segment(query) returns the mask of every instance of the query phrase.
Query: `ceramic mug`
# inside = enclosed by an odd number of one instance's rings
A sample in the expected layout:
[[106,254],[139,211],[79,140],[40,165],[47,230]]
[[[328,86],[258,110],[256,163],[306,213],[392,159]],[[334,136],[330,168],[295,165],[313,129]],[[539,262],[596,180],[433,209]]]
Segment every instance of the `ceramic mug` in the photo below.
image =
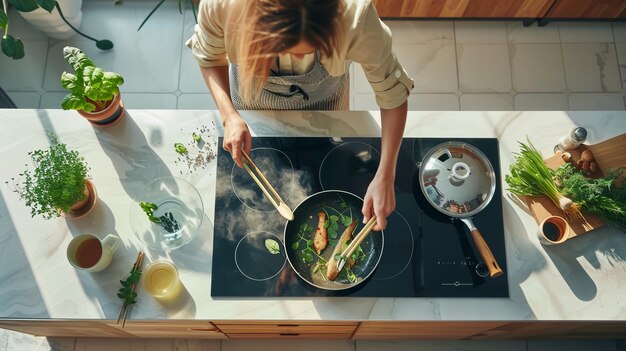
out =
[[118,236],[110,234],[101,240],[97,237],[91,234],[80,234],[71,240],[67,249],[67,259],[75,268],[90,272],[98,272],[103,270],[108,267],[111,262],[114,253],[122,242]]
[[570,228],[568,224],[564,218],[559,216],[551,216],[546,218],[540,223],[538,228],[537,235],[541,243],[545,245],[550,245],[559,244],[565,242],[569,238],[570,232]]

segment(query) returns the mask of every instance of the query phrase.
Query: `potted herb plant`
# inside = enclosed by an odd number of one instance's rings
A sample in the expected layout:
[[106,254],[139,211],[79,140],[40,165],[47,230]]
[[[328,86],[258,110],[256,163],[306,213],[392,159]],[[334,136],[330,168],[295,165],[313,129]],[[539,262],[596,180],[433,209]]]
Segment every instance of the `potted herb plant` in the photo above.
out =
[[40,215],[47,219],[62,216],[69,218],[78,218],[84,216],[94,207],[97,196],[94,185],[88,178],[88,166],[78,152],[74,150],[68,150],[66,145],[58,142],[55,136],[51,134],[52,144],[49,149],[28,152],[35,165],[35,170],[31,172],[28,169],[21,173],[14,190],[31,210],[31,216]]
[[106,72],[101,68],[97,67],[80,49],[68,46],[63,49],[64,57],[74,70],[75,74],[64,72],[61,77],[61,85],[71,92],[62,99],[61,107],[65,110],[74,109],[94,125],[101,126],[111,125],[119,121],[124,116],[124,108],[119,88],[124,81],[120,74],[112,72]]

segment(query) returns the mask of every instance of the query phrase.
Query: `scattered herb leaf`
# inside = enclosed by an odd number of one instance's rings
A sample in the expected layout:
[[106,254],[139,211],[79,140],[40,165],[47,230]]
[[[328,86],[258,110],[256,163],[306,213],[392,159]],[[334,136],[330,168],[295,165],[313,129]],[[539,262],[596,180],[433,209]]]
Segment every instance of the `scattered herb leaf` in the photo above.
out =
[[155,223],[161,223],[161,219],[154,216],[153,212],[159,208],[156,204],[149,202],[143,202],[143,201],[139,203],[139,204],[142,209],[146,214],[148,216],[149,220]]
[[196,143],[200,143],[202,140],[201,136],[197,134],[194,131],[192,134],[193,139]]
[[175,143],[174,146],[176,152],[182,155],[187,154],[188,151],[186,147],[181,143]]
[[274,255],[280,253],[280,247],[277,241],[276,241],[272,239],[266,239],[265,242],[265,246],[270,253]]

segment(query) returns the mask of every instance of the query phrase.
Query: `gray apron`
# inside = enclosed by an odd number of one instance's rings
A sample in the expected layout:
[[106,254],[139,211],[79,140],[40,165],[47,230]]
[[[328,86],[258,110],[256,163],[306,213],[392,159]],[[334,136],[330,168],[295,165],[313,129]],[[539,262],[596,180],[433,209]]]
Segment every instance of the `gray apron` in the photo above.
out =
[[347,110],[349,106],[348,100],[349,96],[347,92],[349,86],[347,73],[337,77],[331,76],[320,62],[318,50],[316,51],[313,67],[309,72],[301,75],[280,75],[275,71],[271,71],[266,83],[258,95],[257,99],[248,104],[243,101],[240,91],[238,65],[232,63],[229,68],[230,88],[231,99],[235,108],[239,110]]

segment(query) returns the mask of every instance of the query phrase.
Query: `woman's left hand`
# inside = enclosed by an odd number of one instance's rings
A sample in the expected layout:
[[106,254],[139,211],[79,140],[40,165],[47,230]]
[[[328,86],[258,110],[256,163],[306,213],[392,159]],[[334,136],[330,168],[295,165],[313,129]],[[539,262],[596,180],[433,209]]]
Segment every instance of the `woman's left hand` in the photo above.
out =
[[387,217],[392,213],[396,206],[394,184],[394,179],[384,176],[380,176],[378,172],[368,187],[364,200],[362,211],[364,218],[363,222],[366,223],[374,214],[376,217],[376,224],[372,230],[379,231],[385,229],[387,224]]

